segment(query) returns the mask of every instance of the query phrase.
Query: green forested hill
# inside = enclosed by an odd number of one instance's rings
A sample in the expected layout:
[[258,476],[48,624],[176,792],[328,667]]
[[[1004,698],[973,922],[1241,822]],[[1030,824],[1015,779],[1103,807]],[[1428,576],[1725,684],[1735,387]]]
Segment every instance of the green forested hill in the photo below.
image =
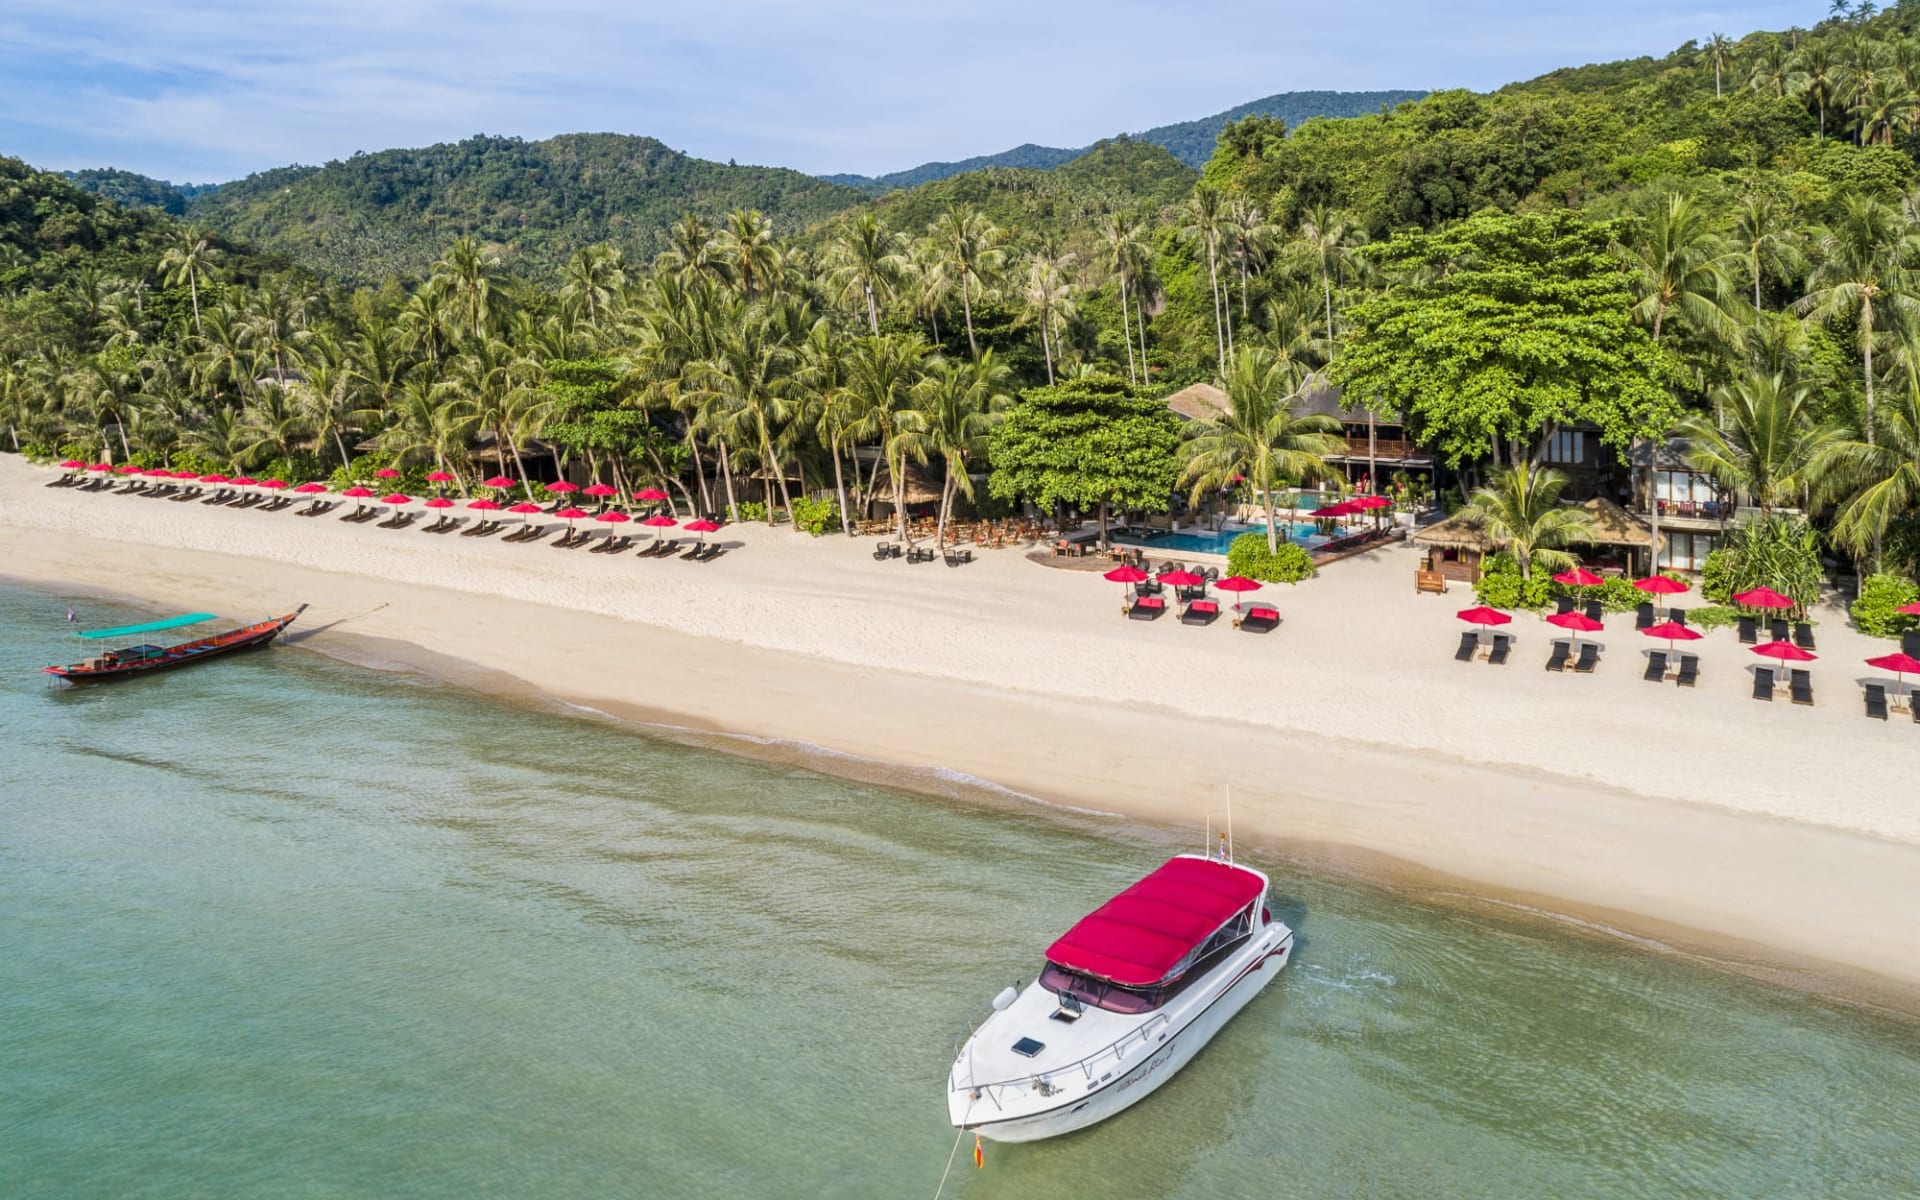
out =
[[1051,170],[995,167],[954,176],[889,194],[874,202],[875,209],[893,229],[918,230],[954,206],[973,206],[998,225],[1031,233],[1050,228],[1055,234],[1090,224],[1096,215],[1109,211],[1159,207],[1179,200],[1192,186],[1198,175],[1160,146],[1124,138],[1100,143],[1075,160]]
[[137,173],[113,168],[103,168],[63,172],[66,178],[80,187],[103,197],[123,207],[136,208],[155,208],[175,216],[184,215],[194,197],[213,191],[218,185],[176,184]]
[[861,193],[792,170],[723,164],[692,158],[651,138],[579,133],[534,142],[487,136],[423,148],[364,154],[318,167],[286,168],[227,184],[189,206],[194,221],[292,257],[324,274],[359,282],[424,275],[451,240],[467,234],[493,247],[513,271],[534,278],[550,275],[575,249],[607,241],[643,261],[662,248],[667,225],[687,210],[712,219],[734,208],[757,208],[772,218],[777,229],[789,232],[863,201]]

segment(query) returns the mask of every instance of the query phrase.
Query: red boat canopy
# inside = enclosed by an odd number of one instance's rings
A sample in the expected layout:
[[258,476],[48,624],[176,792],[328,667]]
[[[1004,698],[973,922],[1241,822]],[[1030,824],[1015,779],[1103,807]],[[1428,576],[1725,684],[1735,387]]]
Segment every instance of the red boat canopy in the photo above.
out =
[[1147,987],[1161,982],[1189,954],[1262,893],[1265,884],[1259,875],[1218,861],[1181,857],[1171,860],[1087,916],[1050,947],[1046,958],[1057,966],[1128,987]]

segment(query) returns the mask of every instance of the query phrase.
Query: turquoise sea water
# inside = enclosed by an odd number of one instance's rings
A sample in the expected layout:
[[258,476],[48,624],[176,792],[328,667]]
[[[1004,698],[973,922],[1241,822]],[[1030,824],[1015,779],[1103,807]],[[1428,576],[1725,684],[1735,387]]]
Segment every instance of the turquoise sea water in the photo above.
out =
[[[77,644],[59,634],[67,598],[0,589],[0,1194],[25,1197],[332,1196],[931,1196],[952,1146],[941,1085],[955,1034],[1069,922],[1160,859],[1168,845],[1101,820],[1022,806],[966,807],[682,747],[612,726],[336,663],[293,645],[152,680],[61,691],[33,673]],[[961,1151],[947,1195],[1010,1197],[1920,1197],[1920,1030],[1539,926],[1484,918],[1280,868],[1278,913],[1302,931],[1299,959],[1196,1062],[1138,1108],[1085,1134],[1025,1147],[989,1147],[983,1172]],[[97,621],[141,615],[88,606]]]

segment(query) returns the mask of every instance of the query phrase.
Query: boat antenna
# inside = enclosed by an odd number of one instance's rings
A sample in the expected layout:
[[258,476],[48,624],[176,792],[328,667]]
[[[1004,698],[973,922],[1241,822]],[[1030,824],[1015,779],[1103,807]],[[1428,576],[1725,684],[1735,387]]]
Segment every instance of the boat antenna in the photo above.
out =
[[1232,832],[1231,799],[1231,788],[1230,782],[1225,785],[1226,801],[1226,824],[1227,862],[1231,865],[1234,861],[1234,850]]
[[1210,812],[1207,816],[1207,828],[1205,837],[1203,841],[1203,851],[1210,859],[1214,853],[1214,842],[1211,824],[1211,815]]

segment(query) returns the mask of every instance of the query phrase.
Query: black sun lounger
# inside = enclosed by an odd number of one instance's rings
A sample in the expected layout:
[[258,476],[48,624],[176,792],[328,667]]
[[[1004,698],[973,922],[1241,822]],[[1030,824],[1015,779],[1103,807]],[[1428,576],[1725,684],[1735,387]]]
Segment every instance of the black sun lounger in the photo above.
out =
[[1793,704],[1810,706],[1814,704],[1809,671],[1802,669],[1792,669],[1790,675],[1790,693]]
[[1659,683],[1664,682],[1667,663],[1667,653],[1663,651],[1655,651],[1650,653],[1647,666],[1643,676],[1643,680]]
[[1218,619],[1220,612],[1218,602],[1209,600],[1194,600],[1189,603],[1180,615],[1180,623],[1192,625],[1208,625]]
[[1586,642],[1581,645],[1580,653],[1573,669],[1578,673],[1593,673],[1599,660],[1599,646],[1592,642]]
[[1752,699],[1770,702],[1773,700],[1774,686],[1774,671],[1769,668],[1756,668],[1754,675],[1754,683],[1752,693]]
[[1504,634],[1493,634],[1492,639],[1492,648],[1488,659],[1489,665],[1505,665],[1511,652],[1513,641],[1511,636]]
[[1550,656],[1545,665],[1546,671],[1563,672],[1567,665],[1570,655],[1570,648],[1568,643],[1563,641],[1556,641],[1553,645]]
[[1479,640],[1479,635],[1477,631],[1469,631],[1462,634],[1459,646],[1454,656],[1455,660],[1464,662],[1471,661],[1477,652]]
[[1697,684],[1699,659],[1697,655],[1683,654],[1680,659],[1680,667],[1676,680],[1676,685],[1684,687],[1693,687]]
[[1269,607],[1251,607],[1239,621],[1239,627],[1242,631],[1257,633],[1269,633],[1279,625],[1280,617],[1277,610]]
[[1128,610],[1128,618],[1138,620],[1155,620],[1164,615],[1167,610],[1165,599],[1158,597],[1140,597],[1135,600]]
[[1865,687],[1865,715],[1870,718],[1886,721],[1889,717],[1885,685],[1877,683],[1867,683]]
[[1794,645],[1810,651],[1816,649],[1815,639],[1811,625],[1806,622],[1799,622],[1794,625],[1793,634]]

